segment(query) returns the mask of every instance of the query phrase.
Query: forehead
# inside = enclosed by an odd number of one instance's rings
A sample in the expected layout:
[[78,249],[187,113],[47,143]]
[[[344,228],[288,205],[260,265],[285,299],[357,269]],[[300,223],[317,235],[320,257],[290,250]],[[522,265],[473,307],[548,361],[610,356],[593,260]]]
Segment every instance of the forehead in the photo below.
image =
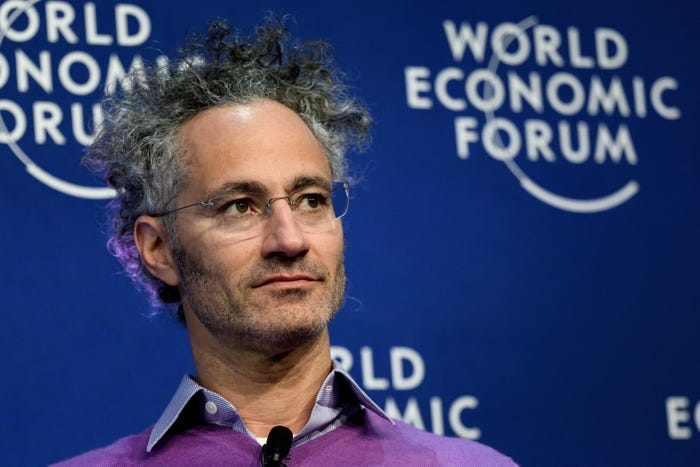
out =
[[253,103],[229,105],[209,109],[197,115],[183,125],[180,132],[183,154],[190,169],[184,191],[201,196],[224,184],[239,181],[254,181],[263,185],[272,191],[280,191],[293,180],[302,177],[319,177],[332,181],[331,169],[322,147],[304,121],[292,109],[273,101],[261,100]]

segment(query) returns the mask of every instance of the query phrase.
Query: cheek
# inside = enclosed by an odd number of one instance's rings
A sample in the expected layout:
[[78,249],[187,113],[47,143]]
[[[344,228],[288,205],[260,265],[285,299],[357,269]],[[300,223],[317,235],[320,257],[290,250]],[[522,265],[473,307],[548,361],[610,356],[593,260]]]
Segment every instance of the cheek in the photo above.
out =
[[253,269],[259,258],[260,247],[255,245],[253,240],[234,242],[227,239],[217,238],[213,236],[203,236],[198,243],[200,245],[195,253],[197,263],[205,270],[209,272],[209,276],[216,277],[219,287],[230,289],[238,289],[239,285],[243,284],[246,273]]
[[202,246],[203,253],[209,260],[219,264],[224,264],[229,268],[243,267],[253,261],[257,260],[261,254],[262,246],[261,236],[243,240],[236,240],[216,232],[210,235],[203,235],[197,240]]
[[338,234],[329,239],[325,247],[325,255],[324,262],[326,262],[330,271],[336,270],[344,264],[344,254],[345,246],[343,234],[341,229]]

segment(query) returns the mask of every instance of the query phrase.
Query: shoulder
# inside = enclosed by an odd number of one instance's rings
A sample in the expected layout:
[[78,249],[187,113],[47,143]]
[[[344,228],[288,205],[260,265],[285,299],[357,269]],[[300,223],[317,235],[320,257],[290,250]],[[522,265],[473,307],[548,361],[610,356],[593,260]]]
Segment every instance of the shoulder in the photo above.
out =
[[62,467],[83,466],[111,466],[119,464],[122,465],[132,463],[137,463],[142,460],[146,452],[146,446],[151,427],[145,431],[139,434],[129,436],[122,438],[107,446],[90,451],[58,463],[53,465]]
[[388,459],[402,457],[408,459],[410,464],[423,459],[441,465],[471,465],[501,467],[517,465],[513,460],[492,448],[480,443],[468,439],[446,437],[427,432],[400,421],[396,421],[393,425],[387,421],[370,415],[368,421],[382,441],[382,446]]
[[203,424],[185,430],[169,433],[148,453],[147,446],[151,428],[140,434],[122,438],[108,446],[85,453],[54,465],[60,467],[96,466],[105,467],[132,465],[153,465],[162,466],[190,464],[203,465],[227,465],[234,459],[259,459],[260,445],[251,437],[227,427],[211,424]]

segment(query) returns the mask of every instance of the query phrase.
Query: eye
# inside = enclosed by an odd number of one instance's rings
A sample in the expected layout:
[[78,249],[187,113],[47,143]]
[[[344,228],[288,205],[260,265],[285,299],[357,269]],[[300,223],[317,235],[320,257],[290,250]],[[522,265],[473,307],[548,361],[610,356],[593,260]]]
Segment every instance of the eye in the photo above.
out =
[[238,217],[246,216],[254,214],[254,202],[249,198],[240,198],[236,199],[232,199],[222,200],[222,203],[216,211],[227,216]]
[[298,213],[307,216],[311,215],[314,216],[325,216],[328,212],[330,205],[329,201],[330,199],[328,195],[323,193],[304,193],[298,197],[295,205]]
[[236,213],[241,214],[245,214],[250,210],[250,206],[248,200],[237,200],[237,201],[233,203],[232,208],[234,209]]
[[327,196],[323,194],[319,193],[307,193],[302,195],[297,202],[298,207],[303,210],[308,211],[322,210],[326,208],[327,204]]
[[302,201],[303,202],[310,208],[314,209],[318,207],[322,202],[319,195],[315,194],[311,194],[309,195],[305,195]]

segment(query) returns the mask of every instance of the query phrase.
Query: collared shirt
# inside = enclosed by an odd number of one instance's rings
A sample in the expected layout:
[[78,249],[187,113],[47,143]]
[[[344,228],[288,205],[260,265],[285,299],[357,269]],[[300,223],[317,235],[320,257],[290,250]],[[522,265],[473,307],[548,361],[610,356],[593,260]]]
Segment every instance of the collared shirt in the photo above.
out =
[[[186,375],[165,410],[152,429],[146,449],[149,453],[161,441],[176,424],[181,429],[203,423],[207,423],[229,427],[236,431],[255,437],[245,426],[236,408],[222,396],[201,386],[191,376]],[[353,379],[337,362],[333,361],[333,369],[324,381],[317,395],[309,420],[299,433],[294,434],[293,447],[316,438],[340,426],[357,411],[366,408],[392,423],[395,423],[377,404],[373,402]]]
[[[511,459],[484,445],[468,440],[438,436],[399,421],[394,422],[371,400],[344,370],[336,364],[325,380],[318,394],[308,423],[293,439],[292,448],[284,463],[291,466],[342,465],[399,465],[403,466],[448,465],[470,465],[486,467],[512,467],[517,465]],[[254,467],[260,465],[261,445],[245,427],[235,407],[219,395],[198,385],[191,377],[186,376],[170,403],[156,424],[142,433],[125,437],[103,448],[97,449],[57,464],[62,467],[113,467],[154,465],[183,466],[196,465],[219,466],[238,465]]]

